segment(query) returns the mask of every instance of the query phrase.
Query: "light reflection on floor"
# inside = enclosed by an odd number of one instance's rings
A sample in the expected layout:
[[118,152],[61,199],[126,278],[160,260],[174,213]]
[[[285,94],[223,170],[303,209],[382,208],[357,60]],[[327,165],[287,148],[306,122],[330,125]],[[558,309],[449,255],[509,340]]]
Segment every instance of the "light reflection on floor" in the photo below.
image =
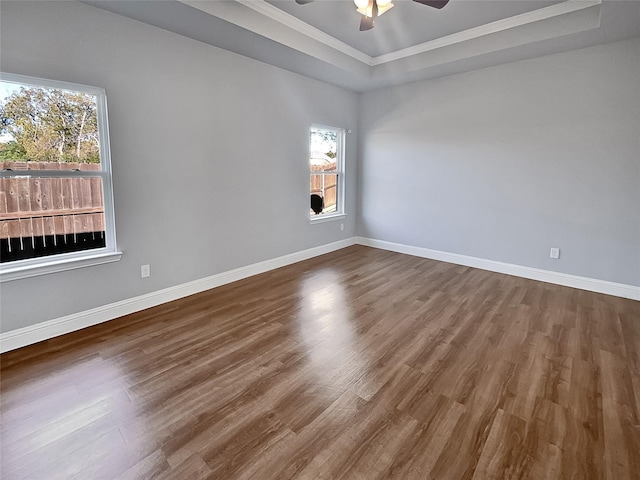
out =
[[[129,384],[127,376],[118,363],[94,355],[64,368],[46,372],[35,378],[23,389],[11,392],[11,396],[3,398],[3,405],[10,403],[20,405],[9,409],[3,408],[1,426],[4,446],[2,454],[3,470],[20,471],[27,468],[29,472],[39,472],[40,478],[47,478],[47,472],[55,465],[57,471],[61,471],[59,460],[49,453],[61,450],[74,455],[66,455],[63,470],[68,479],[78,475],[93,479],[90,465],[107,460],[111,470],[128,469],[128,447],[121,429],[124,425],[141,424],[132,420],[137,416],[135,407],[126,394]],[[33,432],[32,421],[44,426]],[[29,464],[25,464],[26,455],[29,459]],[[20,450],[12,451],[18,445]]]
[[300,288],[300,315],[298,319],[299,334],[318,382],[338,387],[347,387],[355,382],[367,370],[367,359],[363,357],[362,350],[358,345],[355,320],[352,316],[339,273],[328,268],[316,272],[302,280]]

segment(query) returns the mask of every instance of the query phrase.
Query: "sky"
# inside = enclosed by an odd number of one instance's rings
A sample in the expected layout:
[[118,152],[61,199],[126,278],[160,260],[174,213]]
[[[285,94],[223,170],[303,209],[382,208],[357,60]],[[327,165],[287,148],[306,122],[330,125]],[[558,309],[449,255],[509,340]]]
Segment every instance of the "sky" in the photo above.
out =
[[2,101],[12,93],[19,90],[20,86],[20,84],[13,83],[4,81],[0,81],[0,101]]
[[[4,81],[0,81],[0,103],[3,102],[10,95],[14,92],[19,90],[20,84],[13,83]],[[6,143],[14,139],[12,135],[8,134],[0,134],[0,143]]]

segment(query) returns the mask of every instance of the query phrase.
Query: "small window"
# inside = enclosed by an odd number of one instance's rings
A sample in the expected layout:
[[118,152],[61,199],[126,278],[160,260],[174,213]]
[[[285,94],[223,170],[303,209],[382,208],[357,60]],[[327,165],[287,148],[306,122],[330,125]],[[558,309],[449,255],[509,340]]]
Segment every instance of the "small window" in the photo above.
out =
[[118,259],[116,248],[106,104],[104,89],[2,73],[0,83],[0,269],[2,281]]
[[316,220],[327,216],[344,214],[344,130],[336,128],[321,126],[312,126],[310,130],[310,156],[309,160],[310,168],[311,219]]

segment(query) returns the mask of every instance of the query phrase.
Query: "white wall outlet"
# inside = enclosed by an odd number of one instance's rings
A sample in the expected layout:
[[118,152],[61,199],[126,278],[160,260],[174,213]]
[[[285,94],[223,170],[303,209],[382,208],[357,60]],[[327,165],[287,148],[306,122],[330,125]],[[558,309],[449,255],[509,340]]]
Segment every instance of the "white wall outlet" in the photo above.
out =
[[141,278],[145,278],[150,277],[150,265],[142,265],[141,268]]
[[340,226],[340,230],[343,231],[344,231],[344,223],[341,223]]
[[560,249],[558,248],[551,248],[550,253],[550,258],[555,259],[559,259],[560,251]]

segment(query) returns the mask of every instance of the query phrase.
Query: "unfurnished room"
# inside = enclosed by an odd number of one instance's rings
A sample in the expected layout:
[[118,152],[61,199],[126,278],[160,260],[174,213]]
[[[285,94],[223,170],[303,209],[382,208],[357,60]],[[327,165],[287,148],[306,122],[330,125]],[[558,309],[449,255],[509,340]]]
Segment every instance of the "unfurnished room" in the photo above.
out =
[[1,0],[0,9],[0,477],[4,480],[376,479],[455,480],[640,480],[640,0]]

